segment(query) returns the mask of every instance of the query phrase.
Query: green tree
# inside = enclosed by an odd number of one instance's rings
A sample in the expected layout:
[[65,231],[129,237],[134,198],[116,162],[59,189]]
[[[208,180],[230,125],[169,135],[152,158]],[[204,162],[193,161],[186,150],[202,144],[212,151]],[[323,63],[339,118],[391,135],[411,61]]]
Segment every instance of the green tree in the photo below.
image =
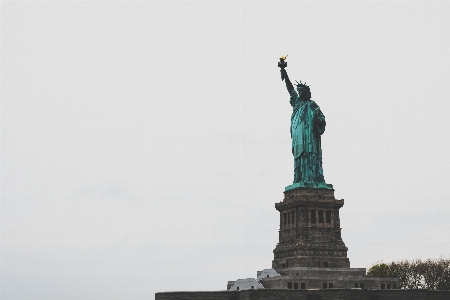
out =
[[367,273],[367,277],[390,277],[389,267],[387,264],[383,263],[377,263],[370,268]]
[[409,268],[410,270],[410,262],[406,260],[402,260],[404,261],[394,262],[390,263],[389,266],[390,276],[399,278],[400,284],[399,283],[399,288],[405,288],[408,286],[408,282],[410,273]]
[[400,282],[399,287],[405,289],[417,289],[440,290],[450,290],[450,259],[446,259],[441,257],[438,259],[429,259],[422,261],[421,259],[409,260],[403,260],[386,264],[387,263],[377,263],[370,268],[367,273],[367,277],[398,277]]

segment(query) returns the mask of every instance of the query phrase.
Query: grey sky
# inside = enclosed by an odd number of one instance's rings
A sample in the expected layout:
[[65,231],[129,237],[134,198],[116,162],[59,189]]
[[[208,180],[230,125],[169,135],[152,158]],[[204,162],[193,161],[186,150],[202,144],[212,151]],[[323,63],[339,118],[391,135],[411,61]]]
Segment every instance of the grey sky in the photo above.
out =
[[80,2],[1,2],[1,224],[0,299],[152,299],[158,290],[225,290],[227,281],[256,276],[256,271],[270,267],[278,235],[278,215],[273,204],[282,200],[284,188],[293,181],[293,161],[290,149],[289,123],[291,111],[288,94],[277,67],[278,56],[288,54],[288,75],[311,85],[312,96],[326,116],[327,125],[322,141],[325,180],[334,185],[336,197],[346,199],[341,214],[342,235],[353,267],[368,267],[377,261],[449,255],[450,243],[450,3],[442,2]]

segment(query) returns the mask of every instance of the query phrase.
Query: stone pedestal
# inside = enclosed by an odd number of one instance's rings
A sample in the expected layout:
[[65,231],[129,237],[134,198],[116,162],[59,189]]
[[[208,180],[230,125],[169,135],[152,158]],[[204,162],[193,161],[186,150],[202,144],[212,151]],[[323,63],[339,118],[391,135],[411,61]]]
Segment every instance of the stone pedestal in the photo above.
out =
[[280,219],[279,242],[274,250],[274,259],[272,263],[273,268],[283,275],[285,269],[295,267],[347,268],[350,268],[350,262],[347,256],[347,248],[341,238],[341,231],[339,215],[339,210],[344,204],[344,200],[339,200],[334,197],[334,190],[329,188],[317,188],[299,187],[301,188],[287,189],[284,193],[284,197],[283,201],[275,204],[276,209],[280,212]]

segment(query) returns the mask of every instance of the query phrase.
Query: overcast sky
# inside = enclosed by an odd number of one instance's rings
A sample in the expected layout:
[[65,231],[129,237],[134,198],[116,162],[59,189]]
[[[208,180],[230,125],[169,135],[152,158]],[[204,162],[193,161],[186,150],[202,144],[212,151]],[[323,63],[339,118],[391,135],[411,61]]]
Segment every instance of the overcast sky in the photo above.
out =
[[450,255],[450,2],[442,2],[130,2],[53,2],[1,2],[1,196],[0,299],[153,299],[155,292],[179,290],[225,290],[227,281],[256,276],[257,271],[270,267],[278,237],[279,216],[273,204],[282,200],[284,188],[293,182],[293,163],[289,130],[292,108],[277,65],[279,56],[288,54],[288,75],[311,86],[312,96],[325,115],[327,124],[322,143],[325,181],[334,185],[336,198],[346,200],[341,212],[342,235],[352,267],[367,268],[378,261],[446,256]]

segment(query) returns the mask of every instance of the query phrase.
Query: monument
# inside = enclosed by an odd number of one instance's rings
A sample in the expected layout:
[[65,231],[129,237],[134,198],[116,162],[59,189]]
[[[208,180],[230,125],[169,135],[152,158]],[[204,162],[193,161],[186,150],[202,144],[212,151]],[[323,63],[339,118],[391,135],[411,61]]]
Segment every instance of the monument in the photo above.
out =
[[344,200],[335,199],[333,185],[325,183],[322,164],[321,136],[325,131],[326,124],[324,115],[317,104],[312,99],[309,85],[297,82],[296,91],[288,76],[286,69],[285,56],[280,58],[279,66],[282,80],[284,80],[290,96],[290,103],[293,109],[291,120],[290,132],[292,141],[292,153],[294,157],[294,183],[285,188],[284,200],[274,205],[280,213],[279,243],[274,251],[274,258],[272,266],[275,270],[293,267],[315,267],[350,268],[350,263],[347,254],[347,248],[342,240],[339,215],[339,210],[344,204]]
[[311,98],[310,87],[305,83],[297,82],[295,89],[288,76],[286,69],[287,65],[286,56],[281,56],[278,64],[281,74],[281,78],[285,83],[290,96],[290,103],[293,109],[290,128],[292,154],[294,158],[294,174],[293,183],[285,187],[283,201],[274,204],[279,214],[279,240],[273,252],[272,268],[257,272],[257,278],[239,279],[235,281],[229,281],[225,291],[209,292],[169,292],[156,294],[156,299],[227,299],[231,300],[244,299],[320,299],[324,300],[339,299],[366,299],[370,300],[383,299],[448,299],[450,292],[418,290],[413,291],[399,290],[399,278],[377,277],[366,277],[366,268],[350,268],[350,262],[347,256],[347,249],[341,236],[339,210],[344,206],[344,199],[335,199],[333,186],[325,182],[322,163],[321,137],[324,133],[326,125],[325,117],[320,108]]

